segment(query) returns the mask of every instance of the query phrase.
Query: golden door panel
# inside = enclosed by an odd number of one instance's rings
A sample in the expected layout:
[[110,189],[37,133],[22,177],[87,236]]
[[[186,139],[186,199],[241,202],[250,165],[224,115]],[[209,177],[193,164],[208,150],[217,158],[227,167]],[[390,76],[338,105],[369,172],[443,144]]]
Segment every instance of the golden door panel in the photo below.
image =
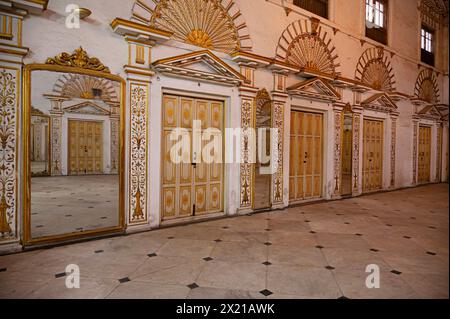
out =
[[384,126],[382,121],[364,119],[363,144],[364,149],[363,154],[363,191],[372,191],[382,189],[383,163],[383,140]]
[[429,127],[420,126],[419,131],[419,152],[418,157],[419,155],[418,162],[418,179],[419,183],[426,183],[430,182],[431,158],[431,128]]
[[[163,130],[162,157],[163,165],[162,219],[170,219],[195,215],[200,215],[223,211],[222,195],[223,189],[223,165],[219,163],[208,164],[203,162],[193,165],[192,146],[190,151],[182,155],[183,161],[179,164],[172,164],[170,156],[170,149],[176,142],[170,142],[170,133],[176,126],[185,129],[192,144],[192,138],[193,120],[202,120],[202,128],[205,129],[211,126],[223,130],[223,102],[170,95],[165,95],[163,99]],[[198,160],[202,159],[202,154],[194,154]],[[211,141],[202,141],[202,146],[206,145]]]
[[295,201],[318,198],[322,197],[322,178],[323,142],[322,138],[323,134],[323,115],[321,114],[293,111],[291,113],[290,155],[290,201]]
[[69,175],[103,174],[103,123],[101,122],[74,120],[69,120],[68,122],[69,130],[69,135],[68,139],[69,145],[68,163],[69,171]]

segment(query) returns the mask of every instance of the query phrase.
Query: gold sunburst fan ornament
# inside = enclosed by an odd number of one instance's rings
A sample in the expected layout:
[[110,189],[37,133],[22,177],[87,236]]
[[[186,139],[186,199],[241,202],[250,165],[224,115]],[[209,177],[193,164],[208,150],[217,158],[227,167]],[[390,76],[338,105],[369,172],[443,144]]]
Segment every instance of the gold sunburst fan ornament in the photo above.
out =
[[393,70],[389,61],[382,48],[370,48],[365,51],[359,59],[356,71],[355,78],[365,84],[377,90],[387,92],[394,91],[394,86],[395,82],[394,77]]
[[328,37],[328,33],[323,30],[317,18],[308,20],[299,20],[294,22],[287,27],[280,38],[278,44],[276,51],[276,58],[293,65],[298,66],[306,70],[317,71],[333,75],[340,74],[337,70],[339,66],[338,59],[335,48],[332,44],[332,40]]
[[433,71],[429,69],[425,69],[420,72],[416,81],[415,88],[415,96],[420,99],[429,103],[434,104],[439,103],[439,91],[436,77]]
[[155,28],[172,32],[173,34],[172,38],[176,40],[212,50],[222,51],[230,54],[237,51],[251,51],[251,43],[245,22],[239,20],[242,20],[242,15],[235,7],[234,1],[230,0],[228,5],[224,6],[220,0],[137,0],[133,9],[133,19]]

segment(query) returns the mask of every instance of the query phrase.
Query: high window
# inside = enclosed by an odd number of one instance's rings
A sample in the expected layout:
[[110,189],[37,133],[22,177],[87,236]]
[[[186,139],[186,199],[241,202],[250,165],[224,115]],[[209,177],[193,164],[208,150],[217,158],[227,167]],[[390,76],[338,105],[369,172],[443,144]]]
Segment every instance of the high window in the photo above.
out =
[[387,0],[366,0],[366,36],[380,43],[387,44]]
[[293,3],[297,6],[302,8],[315,14],[325,18],[328,18],[328,0],[294,0]]
[[434,66],[434,32],[429,29],[425,27],[421,27],[421,61],[430,65]]

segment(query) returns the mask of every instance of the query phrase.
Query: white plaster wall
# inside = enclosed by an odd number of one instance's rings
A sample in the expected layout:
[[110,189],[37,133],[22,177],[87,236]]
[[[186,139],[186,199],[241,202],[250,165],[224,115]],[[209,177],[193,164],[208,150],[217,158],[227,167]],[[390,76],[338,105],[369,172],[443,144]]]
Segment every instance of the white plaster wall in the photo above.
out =
[[[31,49],[24,63],[43,63],[46,59],[64,51],[71,52],[80,45],[92,56],[96,56],[116,74],[126,77],[122,67],[128,62],[128,46],[122,37],[113,33],[109,24],[115,17],[130,18],[133,0],[79,0],[75,2],[82,7],[88,7],[93,13],[89,18],[81,22],[81,29],[66,29],[65,24],[65,8],[72,0],[51,1],[47,11],[40,16],[27,16],[23,26],[23,44]],[[149,112],[150,123],[149,132],[149,211],[152,228],[158,226],[160,221],[160,180],[161,118],[162,92],[167,89],[190,94],[205,94],[209,96],[223,98],[227,104],[226,111],[227,127],[238,127],[240,123],[240,101],[237,89],[204,83],[199,86],[197,81],[178,79],[158,74],[152,79]],[[390,0],[390,17],[388,55],[392,52],[391,62],[394,70],[397,90],[412,96],[419,71],[418,0]],[[345,77],[354,78],[358,59],[365,50],[378,44],[364,36],[364,0],[332,0],[332,20],[321,19],[323,28],[332,40],[338,54],[339,70]],[[300,19],[308,19],[312,14],[299,8],[287,15],[282,5],[290,1],[274,0],[236,0],[236,6],[240,9],[252,39],[254,53],[274,58],[279,37],[289,24]],[[324,190],[325,198],[331,198],[334,183],[333,176],[333,121],[331,106],[315,101],[311,102],[295,98],[288,101],[285,111],[284,204],[288,204],[289,150],[289,118],[291,105],[302,107],[306,110],[317,110],[325,113],[325,137]],[[408,102],[398,102],[400,114],[397,133],[396,187],[409,186],[412,181],[412,122],[413,106]],[[234,215],[239,204],[239,165],[227,165],[225,179],[225,209],[227,214]],[[202,49],[175,41],[169,41],[163,45],[156,46],[152,51],[152,61]],[[437,65],[440,72],[439,81],[442,102],[448,103],[448,63],[440,61]],[[270,92],[273,87],[273,76],[269,70],[259,70],[254,74],[257,88],[266,88]],[[389,158],[390,128],[385,124],[385,157]],[[238,66],[226,54],[213,52],[237,70]],[[296,75],[291,75],[287,82],[288,86],[304,80]],[[346,90],[342,101],[353,104],[352,92]],[[388,184],[388,173],[389,164],[385,158],[384,166],[385,170],[384,185]],[[387,120],[386,115],[368,113],[363,114]],[[448,58],[448,43],[441,52],[444,58]],[[443,35],[448,34],[448,28],[444,28]],[[361,147],[362,143],[362,129],[361,125]]]

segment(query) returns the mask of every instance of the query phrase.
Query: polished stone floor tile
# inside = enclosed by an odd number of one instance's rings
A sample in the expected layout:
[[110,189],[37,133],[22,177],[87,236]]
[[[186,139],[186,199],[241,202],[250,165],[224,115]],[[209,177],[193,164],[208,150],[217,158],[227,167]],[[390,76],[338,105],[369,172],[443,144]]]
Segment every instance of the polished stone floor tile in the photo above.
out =
[[[448,185],[442,184],[377,194],[333,202],[325,202],[290,208],[283,210],[208,221],[185,226],[177,226],[146,232],[0,256],[0,298],[110,298],[271,299],[352,298],[449,298],[449,246]],[[80,267],[81,289],[66,288],[66,266],[74,263]],[[369,289],[366,285],[368,264],[379,266],[381,273],[379,289]]]

